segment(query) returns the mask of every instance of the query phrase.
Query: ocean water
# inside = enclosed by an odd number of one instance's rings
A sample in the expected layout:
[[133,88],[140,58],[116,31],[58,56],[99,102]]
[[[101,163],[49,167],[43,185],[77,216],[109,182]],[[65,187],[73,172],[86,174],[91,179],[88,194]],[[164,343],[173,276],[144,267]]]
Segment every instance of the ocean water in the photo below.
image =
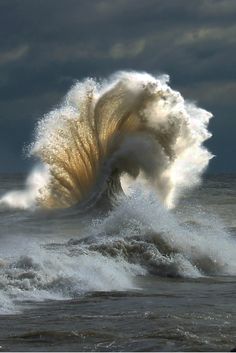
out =
[[[236,307],[235,302],[236,280],[236,175],[206,176],[199,187],[182,195],[175,208],[167,209],[152,190],[137,183],[127,195],[120,196],[113,206],[105,208],[98,207],[88,211],[76,208],[50,210],[13,208],[3,203],[0,208],[0,350],[5,351],[229,351],[236,346]],[[25,175],[0,175],[0,197],[10,190],[18,190],[24,187]]]
[[212,156],[203,143],[212,136],[207,126],[213,114],[184,99],[180,93],[170,88],[168,75],[154,77],[146,72],[116,72],[107,79],[99,80],[89,78],[75,84],[60,105],[38,121],[32,143],[24,152],[29,156],[33,156],[37,163],[28,176],[18,175],[0,175],[0,350],[24,351],[225,351],[235,347],[235,287],[236,265],[235,212],[236,180],[234,175],[213,176],[201,180]]

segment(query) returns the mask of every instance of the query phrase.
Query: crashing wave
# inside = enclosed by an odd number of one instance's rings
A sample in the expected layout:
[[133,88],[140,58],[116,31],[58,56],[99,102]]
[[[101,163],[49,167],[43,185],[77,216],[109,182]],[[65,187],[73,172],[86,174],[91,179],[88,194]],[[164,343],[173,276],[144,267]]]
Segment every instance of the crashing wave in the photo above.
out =
[[[23,209],[34,205],[46,208],[64,208],[80,203],[94,203],[103,195],[112,197],[121,191],[121,179],[128,174],[130,180],[138,178],[144,180],[155,189],[159,197],[167,207],[172,207],[182,190],[199,184],[201,174],[212,156],[203,145],[204,141],[210,137],[207,127],[211,114],[191,103],[184,100],[180,93],[168,87],[168,76],[164,75],[156,78],[146,73],[128,72],[118,72],[107,80],[99,82],[93,79],[88,79],[78,83],[70,90],[61,106],[44,117],[37,124],[35,140],[30,147],[29,155],[36,156],[44,167],[37,170],[39,182],[26,187],[27,199],[24,193],[10,195],[10,206],[14,206],[14,196],[16,206],[23,204]],[[8,204],[9,195],[5,195],[1,202]],[[19,197],[25,201],[19,203]]]

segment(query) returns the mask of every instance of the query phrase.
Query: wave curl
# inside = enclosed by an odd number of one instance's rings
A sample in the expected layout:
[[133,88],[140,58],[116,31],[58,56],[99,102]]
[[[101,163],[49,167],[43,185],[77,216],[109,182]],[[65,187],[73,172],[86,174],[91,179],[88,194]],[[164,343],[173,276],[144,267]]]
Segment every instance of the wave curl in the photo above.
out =
[[205,110],[199,108],[194,104],[184,100],[180,93],[171,89],[168,85],[169,76],[165,75],[156,78],[146,73],[130,72],[118,72],[106,80],[99,82],[90,78],[76,84],[67,95],[62,105],[42,118],[37,124],[35,140],[30,147],[30,155],[39,158],[43,165],[42,173],[44,182],[36,184],[33,191],[34,197],[29,198],[29,207],[33,204],[46,208],[65,208],[82,202],[95,203],[104,193],[109,197],[121,191],[121,178],[125,175],[129,175],[133,179],[139,178],[144,179],[156,190],[160,198],[167,207],[173,207],[176,200],[183,189],[191,187],[199,183],[201,174],[208,164],[209,160],[212,156],[203,145],[203,142],[211,136],[207,129],[208,122],[212,115]]

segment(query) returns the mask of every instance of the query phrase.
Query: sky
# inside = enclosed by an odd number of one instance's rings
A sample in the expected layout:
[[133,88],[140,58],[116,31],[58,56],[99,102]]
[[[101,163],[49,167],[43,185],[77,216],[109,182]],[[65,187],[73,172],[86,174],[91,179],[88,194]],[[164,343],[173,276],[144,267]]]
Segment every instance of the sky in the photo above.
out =
[[236,144],[235,140],[236,126],[235,112],[236,108],[236,0],[69,0],[0,0],[0,172],[10,172],[25,171],[31,168],[33,161],[26,158],[22,150],[32,141],[36,121],[60,103],[64,95],[75,82],[88,76],[102,78],[118,70],[135,70],[146,71],[152,74],[166,73],[170,75],[171,87],[180,91],[184,97],[196,102],[201,107],[211,111],[214,115],[209,127],[214,136],[205,144],[216,157],[211,161],[208,171],[214,173],[236,172]]

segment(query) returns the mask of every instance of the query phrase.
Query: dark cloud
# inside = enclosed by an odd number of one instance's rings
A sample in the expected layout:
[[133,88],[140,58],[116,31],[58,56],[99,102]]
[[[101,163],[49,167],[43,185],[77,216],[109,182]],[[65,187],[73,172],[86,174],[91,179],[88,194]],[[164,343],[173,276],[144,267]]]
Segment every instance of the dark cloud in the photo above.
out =
[[169,0],[90,0],[0,0],[0,34],[1,38],[0,55],[0,160],[1,170],[17,170],[22,163],[21,151],[24,144],[30,141],[34,124],[39,117],[57,104],[75,80],[88,76],[105,76],[116,70],[125,69],[144,70],[152,73],[165,72],[170,74],[172,85],[190,99],[197,101],[200,105],[213,111],[215,118],[210,125],[215,137],[208,143],[218,157],[212,164],[212,171],[236,170],[236,166],[229,162],[228,153],[234,152],[234,132],[236,125],[234,116],[236,85],[236,0],[200,0],[196,1],[184,0],[173,1]]

